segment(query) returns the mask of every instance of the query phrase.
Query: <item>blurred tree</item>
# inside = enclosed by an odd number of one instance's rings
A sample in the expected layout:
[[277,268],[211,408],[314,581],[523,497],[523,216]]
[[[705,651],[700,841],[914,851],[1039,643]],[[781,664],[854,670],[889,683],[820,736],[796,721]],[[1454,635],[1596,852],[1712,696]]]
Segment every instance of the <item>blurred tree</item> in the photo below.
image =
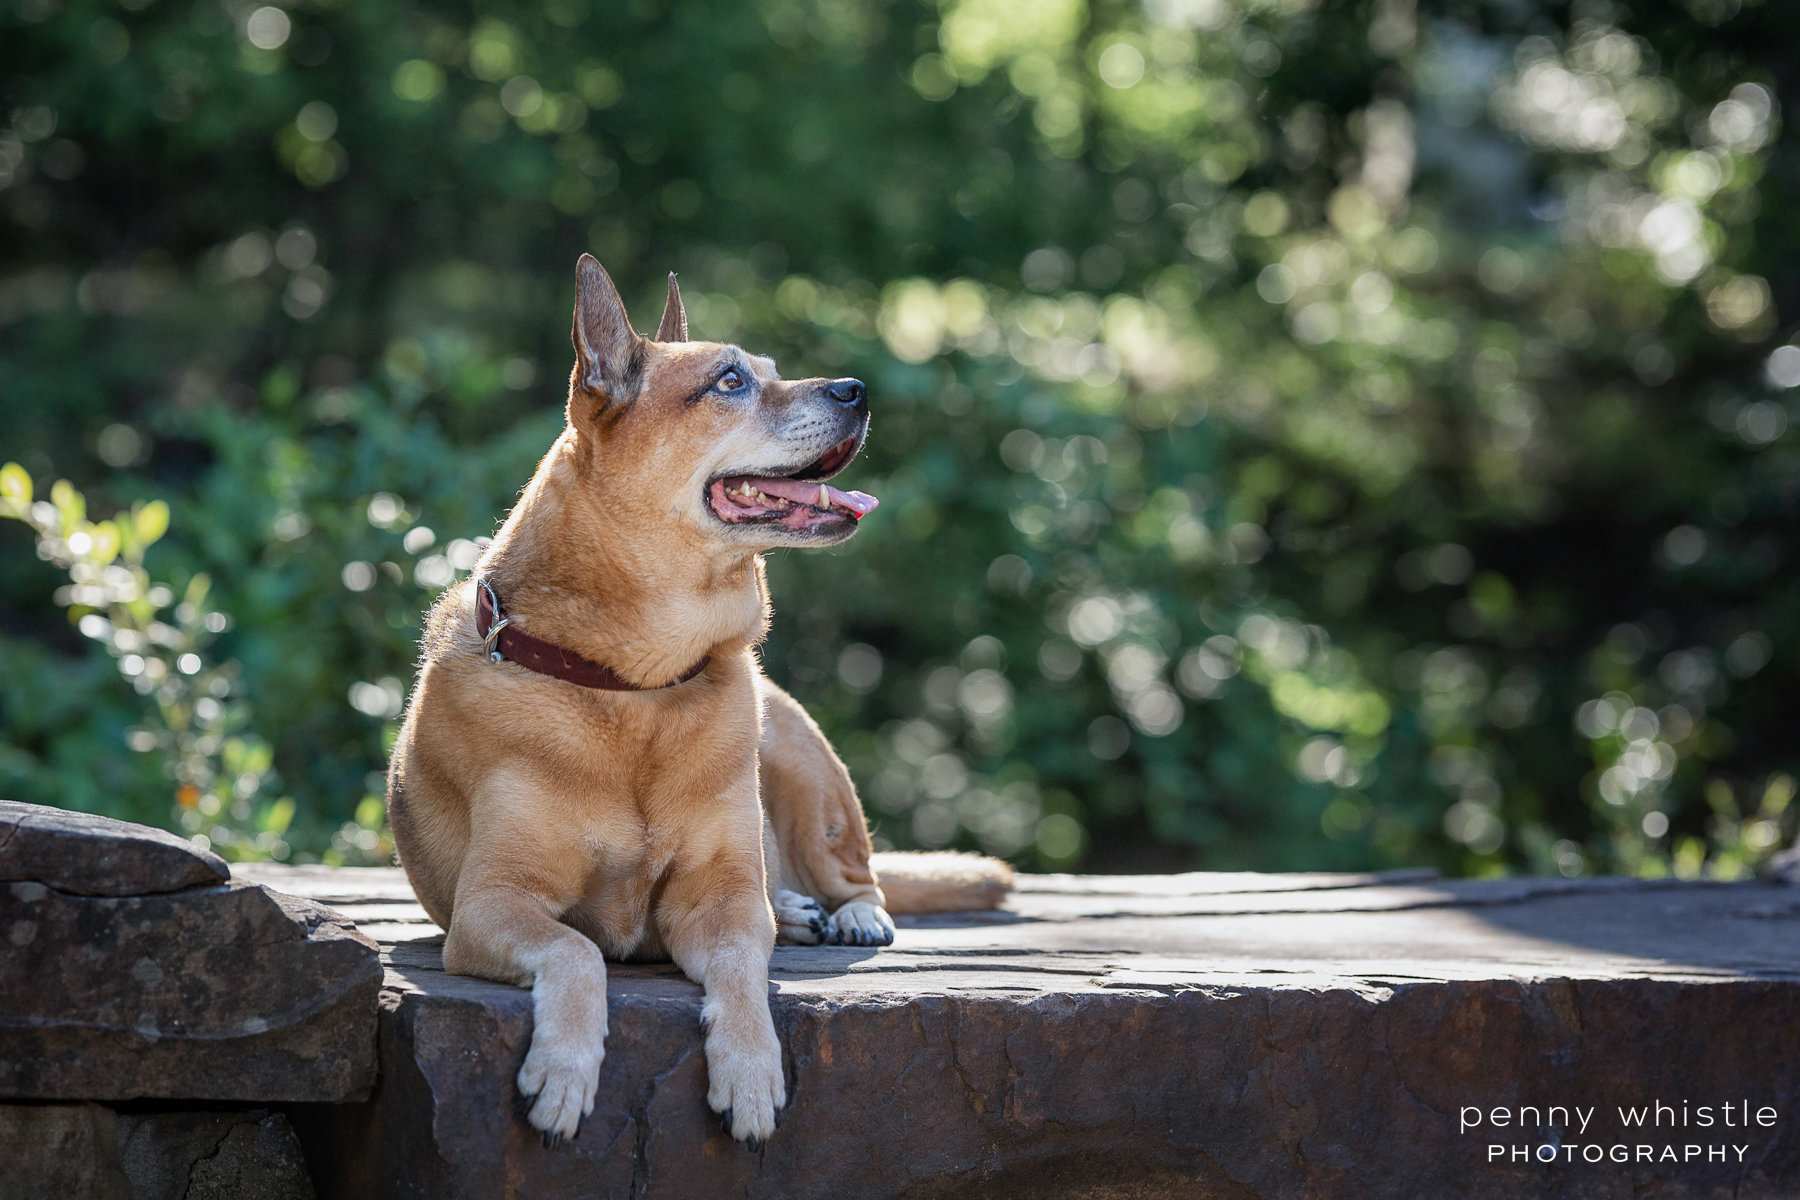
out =
[[[409,677],[420,608],[467,565],[557,427],[574,255],[594,249],[650,320],[662,270],[682,271],[695,334],[773,351],[792,373],[858,372],[873,386],[874,441],[849,480],[885,501],[861,537],[836,554],[779,556],[769,669],[810,703],[852,763],[882,837],[897,844],[974,844],[1036,866],[1322,868],[1433,862],[1458,870],[1743,872],[1791,830],[1796,754],[1780,699],[1800,671],[1800,606],[1789,534],[1800,492],[1791,389],[1800,385],[1795,237],[1784,220],[1800,161],[1782,129],[1800,17],[1790,6],[1721,0],[1314,5],[1310,0],[761,0],[751,5],[448,4],[9,0],[0,34],[0,446],[40,480],[60,471],[119,504],[160,496],[174,515],[151,565],[178,588],[205,572],[281,788],[299,804],[282,846],[343,861],[381,852],[368,806]],[[135,698],[89,659],[53,601],[59,572],[6,539],[0,785],[21,798],[177,818],[169,784],[122,749]]]

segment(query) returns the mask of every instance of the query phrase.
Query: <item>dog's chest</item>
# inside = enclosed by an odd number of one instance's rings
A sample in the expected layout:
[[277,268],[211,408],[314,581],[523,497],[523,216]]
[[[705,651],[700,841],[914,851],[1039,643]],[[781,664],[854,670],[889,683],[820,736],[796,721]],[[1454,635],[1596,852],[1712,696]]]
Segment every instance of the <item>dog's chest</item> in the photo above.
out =
[[592,823],[582,838],[591,866],[581,904],[579,925],[609,957],[622,958],[645,952],[648,944],[661,945],[652,926],[652,902],[674,864],[676,849],[673,837],[635,813],[613,813]]

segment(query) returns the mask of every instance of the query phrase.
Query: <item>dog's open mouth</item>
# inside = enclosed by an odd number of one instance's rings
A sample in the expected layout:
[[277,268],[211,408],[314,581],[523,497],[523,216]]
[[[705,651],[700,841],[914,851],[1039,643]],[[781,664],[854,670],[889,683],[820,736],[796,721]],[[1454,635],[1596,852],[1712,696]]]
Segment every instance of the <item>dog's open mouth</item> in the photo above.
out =
[[708,487],[708,500],[716,517],[729,524],[776,524],[798,531],[859,520],[877,507],[877,498],[864,492],[840,490],[823,482],[848,465],[860,443],[860,434],[836,444],[819,459],[791,473],[779,476],[729,475],[713,479]]

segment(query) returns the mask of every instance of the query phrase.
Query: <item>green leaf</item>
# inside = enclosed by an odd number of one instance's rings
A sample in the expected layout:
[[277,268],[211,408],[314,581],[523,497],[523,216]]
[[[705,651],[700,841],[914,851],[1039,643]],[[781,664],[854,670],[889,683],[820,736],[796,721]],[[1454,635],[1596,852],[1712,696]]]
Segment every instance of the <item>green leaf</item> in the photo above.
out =
[[58,533],[66,537],[86,518],[86,498],[66,480],[58,480],[51,488],[51,501],[59,513]]
[[119,554],[123,555],[127,561],[135,564],[141,560],[143,548],[138,542],[134,520],[130,514],[122,512],[115,515],[112,524],[119,542]]
[[243,771],[261,777],[270,770],[273,758],[273,749],[271,745],[259,739],[245,738],[244,745]]
[[33,484],[29,473],[16,462],[6,462],[0,469],[0,500],[5,504],[0,506],[10,510],[15,515],[22,512],[31,503],[33,495]]
[[170,515],[168,505],[163,500],[154,500],[134,507],[133,522],[139,543],[146,548],[161,538],[168,530]]
[[367,795],[359,802],[355,812],[355,819],[358,825],[369,829],[380,830],[385,814],[385,804],[382,797],[374,795]]
[[295,815],[296,805],[292,798],[283,796],[263,810],[258,821],[261,832],[282,833],[286,831]]
[[200,572],[191,577],[183,593],[183,602],[198,608],[203,605],[210,590],[211,583],[210,578],[206,573]]
[[93,543],[89,556],[93,561],[102,566],[109,564],[116,558],[121,548],[121,541],[119,527],[114,521],[103,521],[91,527],[89,531]]

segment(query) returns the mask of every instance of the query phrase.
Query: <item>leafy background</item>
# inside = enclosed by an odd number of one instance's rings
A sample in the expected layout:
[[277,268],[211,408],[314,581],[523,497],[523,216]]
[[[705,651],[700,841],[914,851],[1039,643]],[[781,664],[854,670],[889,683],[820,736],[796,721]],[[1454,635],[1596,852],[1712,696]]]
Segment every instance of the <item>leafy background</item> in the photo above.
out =
[[789,375],[855,373],[871,383],[872,447],[846,480],[884,499],[860,537],[837,552],[776,555],[768,670],[811,706],[848,759],[884,843],[980,847],[1037,869],[1348,868],[1430,863],[1455,871],[1745,873],[1792,836],[1800,600],[1794,581],[1797,198],[1800,158],[1784,132],[1800,10],[1774,2],[1159,0],[761,0],[739,4],[185,0],[5,0],[0,39],[0,456],[17,461],[0,486],[0,645],[0,790],[13,797],[171,824],[241,857],[384,861],[379,774],[410,677],[421,609],[468,565],[559,426],[575,255],[597,252],[649,326],[667,269],[681,272],[695,334],[776,353]]

